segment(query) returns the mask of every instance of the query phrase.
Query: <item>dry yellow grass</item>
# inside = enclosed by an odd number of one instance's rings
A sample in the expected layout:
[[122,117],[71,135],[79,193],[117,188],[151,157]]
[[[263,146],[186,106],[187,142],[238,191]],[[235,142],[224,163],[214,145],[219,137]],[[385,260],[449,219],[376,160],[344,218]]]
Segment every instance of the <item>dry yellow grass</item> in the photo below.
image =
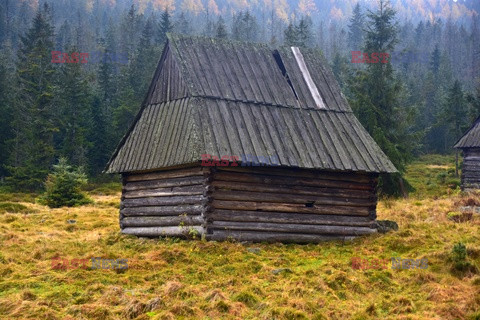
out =
[[[453,273],[450,258],[453,245],[458,242],[466,243],[471,263],[480,264],[480,216],[466,222],[456,223],[447,218],[447,214],[465,203],[480,200],[479,196],[453,195],[438,198],[428,197],[381,201],[378,208],[379,219],[396,220],[400,228],[398,232],[357,239],[351,242],[332,242],[314,245],[249,244],[175,240],[141,239],[119,234],[118,217],[119,193],[107,196],[92,195],[95,204],[77,208],[52,209],[16,198],[10,201],[26,206],[32,213],[0,213],[0,319],[271,319],[460,319],[479,318],[480,298],[480,276],[473,271],[459,275]],[[76,259],[96,257],[128,259],[129,270],[53,270],[50,263],[53,257]],[[424,270],[354,270],[351,266],[352,257],[377,258],[428,258],[428,268]],[[260,248],[258,253],[247,252],[248,247]],[[285,272],[273,273],[278,268],[290,269]],[[68,224],[69,219],[77,220],[75,224]]]

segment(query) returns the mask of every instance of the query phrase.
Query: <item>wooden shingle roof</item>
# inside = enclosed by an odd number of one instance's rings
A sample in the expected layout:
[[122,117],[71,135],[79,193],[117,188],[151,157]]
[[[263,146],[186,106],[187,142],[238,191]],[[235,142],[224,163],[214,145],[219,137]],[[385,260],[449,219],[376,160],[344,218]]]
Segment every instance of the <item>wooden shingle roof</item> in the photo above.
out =
[[[337,171],[356,171],[380,173],[397,171],[394,166],[354,116],[336,81],[319,54],[312,50],[285,48],[273,50],[264,45],[235,42],[206,38],[168,35],[168,40],[145,101],[133,125],[119,145],[108,165],[107,172],[128,172],[158,169],[199,162],[202,154],[239,156],[248,155],[265,164]],[[269,159],[275,159],[275,163],[269,163]]]
[[458,149],[469,148],[480,148],[480,115],[473,124],[471,128],[463,135],[455,145],[454,148],[460,148]]

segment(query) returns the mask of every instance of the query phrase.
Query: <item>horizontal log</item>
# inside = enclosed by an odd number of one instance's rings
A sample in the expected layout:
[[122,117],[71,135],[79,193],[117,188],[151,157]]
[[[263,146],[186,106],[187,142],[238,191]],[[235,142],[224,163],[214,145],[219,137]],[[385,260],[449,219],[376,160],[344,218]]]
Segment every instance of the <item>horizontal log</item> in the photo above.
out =
[[158,237],[162,236],[185,237],[189,237],[192,230],[200,236],[204,233],[204,228],[200,226],[189,226],[187,227],[128,227],[121,230],[122,233],[127,234],[146,237]]
[[158,188],[142,190],[128,191],[125,190],[123,193],[123,197],[127,199],[133,198],[154,197],[178,196],[185,195],[202,195],[206,187],[202,185],[194,185],[192,186],[171,187],[165,188]]
[[342,206],[336,206],[320,205],[322,206],[313,205],[313,207],[307,207],[301,204],[292,204],[270,203],[238,201],[213,200],[211,206],[216,209],[242,210],[251,211],[263,211],[286,212],[301,213],[322,214],[358,216],[368,216],[370,212],[375,210],[374,208]]
[[204,218],[200,215],[194,216],[181,216],[160,216],[162,217],[154,216],[132,217],[126,217],[121,220],[120,224],[122,228],[129,227],[141,227],[178,226],[183,226],[200,225],[204,222]]
[[247,231],[277,232],[294,233],[315,234],[330,235],[357,236],[375,233],[378,231],[373,228],[364,227],[346,226],[315,225],[303,224],[280,224],[272,223],[242,222],[220,221],[214,221],[207,224],[207,228],[212,229]]
[[170,216],[183,214],[190,215],[198,215],[203,213],[204,207],[201,205],[186,205],[182,206],[163,206],[141,207],[136,207],[124,208],[120,210],[121,214],[126,217],[129,216]]
[[175,170],[159,171],[147,173],[137,174],[131,174],[126,176],[126,181],[130,182],[137,181],[160,180],[166,179],[186,177],[195,176],[203,176],[204,172],[203,167],[191,167],[193,168],[179,169]]
[[284,193],[307,195],[328,196],[334,195],[334,196],[338,197],[359,198],[376,200],[376,196],[373,191],[344,189],[327,187],[320,187],[300,186],[276,184],[272,185],[268,184],[263,184],[243,182],[234,182],[214,180],[211,184],[218,190],[233,190],[244,191],[261,192]]
[[254,222],[288,223],[309,224],[334,225],[342,225],[371,227],[375,224],[374,220],[369,217],[347,216],[317,214],[297,213],[272,212],[258,211],[244,211],[222,210],[216,210],[208,214],[207,219],[214,221]]
[[161,197],[153,197],[130,199],[126,199],[122,200],[121,205],[126,208],[131,207],[161,206],[169,206],[191,204],[201,204],[206,198],[202,195],[197,195],[193,196],[183,196]]
[[464,164],[462,168],[464,172],[478,172],[479,168],[480,168],[480,164],[474,163],[476,164],[470,163],[464,163]]
[[370,183],[376,178],[374,174],[371,175],[363,173],[345,172],[333,172],[313,170],[282,168],[278,168],[270,167],[266,168],[258,167],[239,166],[235,167],[215,167],[219,171],[260,174],[287,177],[301,177],[317,179],[322,179],[340,181],[347,181],[363,183]]
[[282,193],[281,194],[273,193],[250,192],[246,191],[226,191],[218,190],[212,193],[212,198],[220,200],[245,201],[277,203],[295,203],[304,204],[309,203],[317,205],[339,205],[359,207],[371,207],[376,205],[376,201],[368,199],[350,198],[340,198],[331,196],[327,197],[308,195],[301,195]]
[[255,175],[243,173],[229,172],[218,172],[214,173],[214,180],[243,182],[258,183],[273,185],[281,184],[290,185],[311,186],[341,188],[345,189],[364,190],[374,190],[374,184],[368,184],[353,182],[326,180],[307,178],[284,177],[264,175]]
[[329,235],[331,236],[325,235],[304,234],[286,233],[264,232],[233,231],[212,230],[212,233],[205,236],[207,240],[223,241],[232,239],[238,241],[267,242],[275,242],[298,243],[317,243],[319,242],[336,240],[341,241],[347,241],[356,238],[351,236]]
[[476,177],[480,176],[480,169],[474,171],[472,170],[464,170],[463,172],[463,176],[468,177]]
[[140,190],[170,187],[176,187],[196,185],[203,185],[206,181],[205,177],[199,176],[191,177],[177,178],[166,180],[143,181],[137,182],[128,182],[124,185],[123,190],[126,191]]

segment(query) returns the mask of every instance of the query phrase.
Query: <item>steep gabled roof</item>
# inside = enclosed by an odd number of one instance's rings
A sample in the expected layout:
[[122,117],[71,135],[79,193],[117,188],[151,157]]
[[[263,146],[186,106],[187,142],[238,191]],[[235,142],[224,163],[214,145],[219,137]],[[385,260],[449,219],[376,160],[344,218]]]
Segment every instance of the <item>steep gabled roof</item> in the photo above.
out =
[[480,115],[475,121],[471,127],[458,141],[455,145],[454,148],[480,148]]
[[[168,35],[168,40],[142,108],[129,131],[122,140],[108,165],[108,172],[125,172],[151,170],[198,162],[203,154],[240,156],[247,155],[268,165],[330,170],[376,172],[393,172],[397,170],[354,116],[335,79],[318,52],[295,48],[283,48],[273,51],[265,45],[235,42],[206,38]],[[268,159],[275,159],[274,164]]]

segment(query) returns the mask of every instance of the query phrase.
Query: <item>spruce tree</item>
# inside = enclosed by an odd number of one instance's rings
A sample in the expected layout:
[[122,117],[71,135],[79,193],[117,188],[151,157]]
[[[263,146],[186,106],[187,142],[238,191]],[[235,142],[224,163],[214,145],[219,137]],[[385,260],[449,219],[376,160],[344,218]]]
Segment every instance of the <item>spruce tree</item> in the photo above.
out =
[[284,41],[285,45],[290,46],[298,46],[298,41],[297,30],[295,27],[294,23],[290,22],[284,32]]
[[232,35],[233,39],[241,41],[247,41],[254,42],[257,40],[258,32],[258,25],[256,19],[249,11],[245,11],[238,14],[234,16],[232,26]]
[[191,34],[192,30],[191,29],[190,23],[187,19],[184,12],[182,11],[178,17],[174,25],[174,29],[176,33],[188,35]]
[[[88,140],[88,130],[91,125],[90,103],[91,95],[86,75],[80,63],[66,63],[61,66],[56,95],[58,98],[58,106],[60,109],[60,114],[58,118],[59,124],[59,131],[56,138],[59,142],[59,148],[60,154],[68,160],[73,165],[86,167],[88,163],[87,156],[91,144]],[[70,52],[79,52],[77,48],[73,47]]]
[[215,37],[224,39],[228,38],[227,26],[224,20],[220,15],[219,17],[216,24],[216,32]]
[[[448,128],[449,136],[445,137],[445,144],[448,146],[452,146],[454,142],[459,139],[470,124],[469,123],[467,106],[465,96],[459,81],[455,80],[452,86],[449,90],[448,95],[446,99],[442,118],[447,128]],[[458,177],[458,150],[456,150],[456,174]]]
[[358,1],[353,11],[353,15],[350,20],[350,24],[348,26],[349,29],[348,34],[348,44],[351,50],[360,50],[362,46],[363,42],[364,17],[361,11],[360,3]]
[[166,35],[167,33],[172,31],[174,27],[173,23],[172,22],[172,18],[168,8],[166,10],[162,12],[159,25],[156,40],[157,38],[157,44],[162,44],[167,40]]
[[313,38],[312,23],[311,18],[307,16],[303,16],[297,24],[290,22],[288,26],[284,32],[285,41],[285,45],[291,46],[304,47],[311,47],[313,43]]
[[[412,121],[412,110],[403,106],[404,93],[402,84],[395,74],[391,62],[382,63],[381,59],[376,63],[368,64],[365,70],[359,70],[351,85],[351,90],[353,94],[352,107],[360,121],[397,168],[400,173],[404,172],[406,163],[410,158],[415,143],[408,131]],[[380,0],[378,11],[369,13],[365,38],[364,49],[370,56],[374,53],[391,53],[397,42],[397,31],[395,19],[395,12],[388,1]],[[389,194],[405,194],[403,180],[397,175],[383,176],[380,185],[382,192]]]
[[311,18],[308,16],[302,16],[297,26],[296,27],[296,31],[298,46],[303,47],[311,47],[311,46],[313,42],[313,33],[312,28],[313,24]]
[[434,49],[431,55],[430,60],[430,70],[434,73],[435,77],[437,75],[440,68],[441,58],[441,53],[438,44],[436,44]]
[[14,73],[12,64],[8,62],[8,58],[11,53],[8,49],[0,51],[0,114],[2,115],[0,118],[0,182],[7,173],[5,169],[10,153],[10,149],[8,143],[13,137],[12,126],[11,119],[12,121],[14,109],[12,108],[12,104],[14,97],[15,90],[13,83],[14,77],[11,75]]
[[37,12],[32,24],[26,35],[21,38],[21,46],[18,54],[17,77],[18,95],[14,101],[15,111],[12,123],[15,137],[12,141],[12,152],[8,168],[11,175],[8,180],[14,187],[23,189],[34,190],[41,188],[44,180],[54,159],[53,133],[58,130],[55,124],[56,111],[52,101],[54,90],[55,69],[52,60],[54,30],[51,21],[50,7],[45,3]]

